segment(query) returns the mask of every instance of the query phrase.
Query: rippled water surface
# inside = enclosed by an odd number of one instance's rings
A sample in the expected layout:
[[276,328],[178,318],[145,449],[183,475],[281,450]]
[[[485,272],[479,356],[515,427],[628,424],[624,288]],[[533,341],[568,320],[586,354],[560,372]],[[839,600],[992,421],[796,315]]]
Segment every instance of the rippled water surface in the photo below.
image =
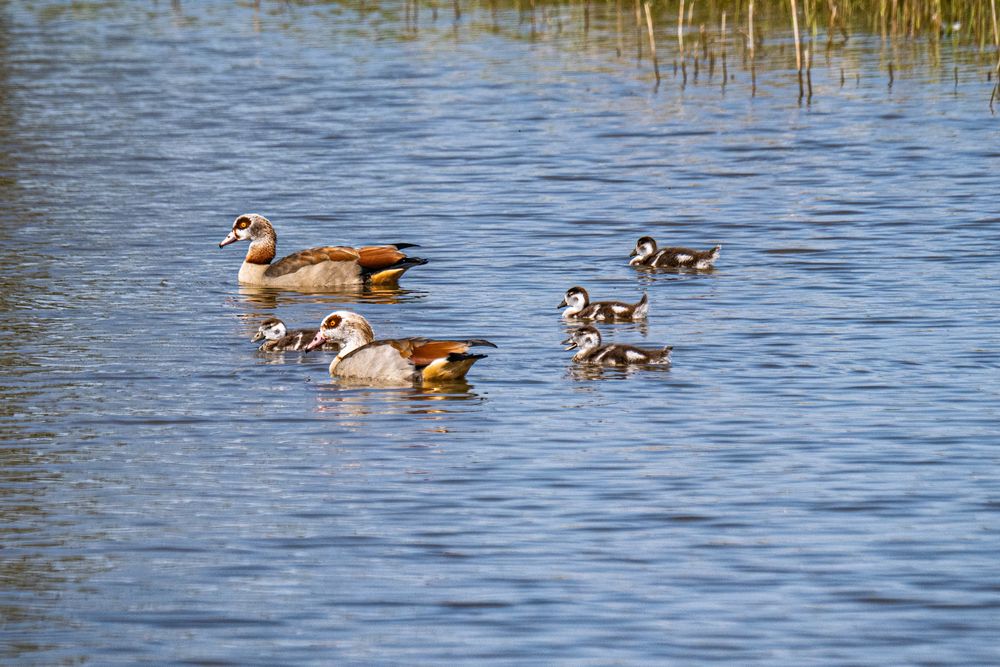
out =
[[[222,3],[25,3],[0,6],[0,397],[0,654],[8,664],[450,664],[1000,664],[1000,469],[998,123],[988,112],[987,66],[970,65],[962,49],[897,54],[894,85],[887,87],[884,42],[862,35],[816,61],[813,99],[800,104],[788,68],[757,72],[755,96],[736,54],[724,89],[719,72],[683,84],[664,55],[660,87],[634,52],[620,57],[595,8],[589,35],[574,29],[582,9],[559,5],[531,23],[512,9],[431,7]],[[474,367],[467,386],[417,389],[342,387],[327,376],[328,355],[260,355],[248,339],[267,315],[309,327],[338,307],[361,311],[379,334],[486,337],[500,346]],[[265,213],[279,229],[279,254],[325,243],[414,242],[431,262],[408,272],[399,291],[308,294],[239,288],[235,278],[245,246],[217,247],[238,213]],[[673,368],[630,372],[577,369],[559,343],[568,333],[555,306],[574,283],[602,298],[651,298],[649,325],[602,325],[605,339],[649,346],[674,345]],[[628,252],[643,233],[667,243],[724,248],[712,273],[643,273],[626,266]]]

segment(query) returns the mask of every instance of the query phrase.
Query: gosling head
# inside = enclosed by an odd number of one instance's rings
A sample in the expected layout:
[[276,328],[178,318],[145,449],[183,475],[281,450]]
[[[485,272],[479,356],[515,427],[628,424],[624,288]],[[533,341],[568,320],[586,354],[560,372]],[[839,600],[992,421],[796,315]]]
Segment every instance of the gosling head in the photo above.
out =
[[646,236],[639,238],[629,257],[634,258],[629,264],[635,264],[645,260],[656,252],[657,248],[656,242],[652,237]]
[[235,242],[243,240],[251,240],[259,238],[269,230],[273,235],[273,227],[269,221],[264,217],[258,214],[242,214],[234,222],[231,230],[224,240],[219,243],[220,248]]
[[324,318],[314,338],[305,349],[306,352],[313,350],[328,342],[338,343],[341,347],[342,354],[374,340],[374,335],[370,325],[362,315],[348,311],[335,311]]
[[288,333],[285,325],[279,318],[268,318],[263,321],[251,341],[256,342],[263,339],[270,340],[277,340],[282,338]]
[[586,290],[582,287],[578,286],[574,286],[567,291],[562,302],[556,308],[568,307],[564,315],[567,315],[579,312],[589,304],[589,296]]
[[583,352],[598,347],[601,343],[601,336],[598,330],[591,326],[586,326],[574,331],[567,339],[561,342],[567,345],[566,350],[572,350],[578,348]]

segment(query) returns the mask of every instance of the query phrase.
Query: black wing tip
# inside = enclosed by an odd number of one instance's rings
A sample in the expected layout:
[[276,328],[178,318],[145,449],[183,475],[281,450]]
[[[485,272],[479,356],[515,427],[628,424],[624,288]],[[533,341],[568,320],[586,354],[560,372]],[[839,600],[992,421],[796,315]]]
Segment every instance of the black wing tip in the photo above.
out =
[[428,259],[416,257],[407,257],[400,260],[391,266],[375,271],[375,273],[386,270],[401,269],[401,268],[406,269],[415,266],[424,265],[428,263]]
[[373,276],[388,271],[401,270],[406,270],[415,266],[427,264],[429,260],[423,258],[411,257],[406,257],[391,265],[376,269],[364,269],[363,274],[365,281],[371,280]]
[[461,353],[450,353],[447,357],[447,362],[456,362],[466,360],[476,360],[485,358],[489,355],[483,354]]
[[467,345],[472,346],[482,346],[494,348],[498,348],[498,346],[490,341],[483,339],[469,339],[464,341]]
[[408,243],[393,243],[388,245],[397,249],[413,248],[418,247],[422,247],[418,244]]

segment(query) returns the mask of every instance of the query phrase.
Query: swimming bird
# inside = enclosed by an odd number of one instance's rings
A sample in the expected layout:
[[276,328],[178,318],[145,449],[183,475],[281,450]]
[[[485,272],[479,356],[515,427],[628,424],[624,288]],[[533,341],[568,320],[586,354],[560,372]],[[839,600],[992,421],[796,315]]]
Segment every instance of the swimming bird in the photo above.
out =
[[603,321],[612,321],[617,320],[630,321],[646,319],[648,312],[648,296],[644,293],[641,299],[635,304],[613,301],[590,302],[588,292],[583,287],[575,286],[568,289],[563,300],[556,308],[568,307],[562,312],[562,317],[568,319],[585,319]]
[[492,342],[481,339],[451,340],[435,340],[418,337],[376,341],[371,326],[363,316],[349,311],[334,311],[323,320],[318,332],[306,349],[310,351],[329,341],[340,342],[341,350],[328,368],[331,376],[373,383],[400,383],[443,382],[462,380],[475,362],[488,355],[468,353],[470,348],[476,346],[497,347]]
[[705,251],[694,250],[681,247],[671,247],[658,249],[656,241],[652,237],[643,236],[636,243],[635,247],[630,255],[629,265],[656,268],[687,268],[699,270],[711,269],[718,258],[721,250],[721,245],[717,245],[710,249]]
[[[301,329],[288,331],[283,321],[275,317],[264,319],[250,342],[265,341],[257,348],[263,352],[300,351],[304,351],[306,346],[310,343],[317,333],[318,329]],[[338,351],[340,346],[332,342],[327,342],[319,348],[326,351]]]
[[580,349],[573,357],[573,361],[616,366],[647,364],[656,364],[665,365],[671,363],[672,346],[666,346],[660,349],[645,349],[627,345],[616,344],[602,345],[600,332],[592,326],[584,326],[571,334],[563,343],[568,345],[565,350]]
[[277,235],[270,221],[258,214],[245,214],[236,218],[229,234],[218,244],[220,248],[241,240],[250,240],[250,245],[238,275],[238,281],[245,285],[294,289],[313,289],[367,284],[374,285],[396,285],[400,276],[410,267],[427,263],[426,259],[408,257],[399,250],[415,245],[403,243],[352,248],[345,246],[323,246],[297,252],[272,263],[276,253]]

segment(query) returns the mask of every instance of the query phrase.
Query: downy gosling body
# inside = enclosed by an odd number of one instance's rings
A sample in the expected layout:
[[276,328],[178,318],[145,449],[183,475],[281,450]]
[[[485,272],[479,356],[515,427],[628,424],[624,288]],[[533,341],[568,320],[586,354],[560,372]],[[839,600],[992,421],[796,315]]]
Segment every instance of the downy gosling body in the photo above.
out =
[[712,269],[721,251],[721,245],[717,245],[708,250],[702,251],[679,247],[658,248],[656,242],[652,237],[644,236],[637,241],[635,247],[630,255],[629,265],[637,267],[662,268],[682,268],[698,270]]
[[[265,341],[258,347],[259,351],[266,352],[305,351],[306,346],[312,341],[318,330],[314,329],[301,329],[288,331],[283,321],[277,318],[269,318],[264,320],[251,340],[252,342]],[[327,342],[319,348],[325,351],[338,351],[340,346],[332,342]]]
[[567,345],[566,350],[579,349],[573,357],[576,362],[616,366],[657,364],[662,365],[667,365],[671,363],[672,346],[666,346],[660,349],[645,349],[628,345],[616,344],[602,345],[600,332],[592,326],[585,326],[575,331],[562,343]]
[[562,314],[562,318],[578,320],[617,321],[633,321],[646,319],[648,312],[648,296],[644,293],[641,299],[636,303],[632,304],[616,301],[606,301],[590,302],[588,292],[583,287],[575,286],[567,290],[563,300],[556,308],[565,308]]

